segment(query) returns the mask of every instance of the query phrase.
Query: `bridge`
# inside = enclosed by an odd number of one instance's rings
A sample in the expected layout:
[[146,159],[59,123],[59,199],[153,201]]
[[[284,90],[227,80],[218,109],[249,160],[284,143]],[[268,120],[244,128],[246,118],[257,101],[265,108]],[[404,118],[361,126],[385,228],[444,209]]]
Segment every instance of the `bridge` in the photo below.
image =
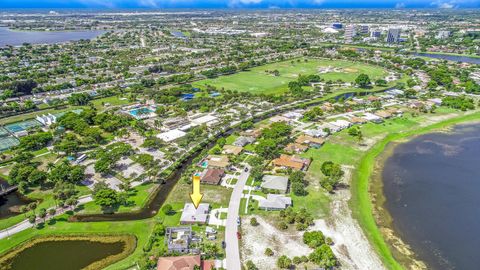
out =
[[12,192],[17,190],[18,188],[18,186],[16,185],[5,188],[3,185],[0,185],[0,197],[8,194]]

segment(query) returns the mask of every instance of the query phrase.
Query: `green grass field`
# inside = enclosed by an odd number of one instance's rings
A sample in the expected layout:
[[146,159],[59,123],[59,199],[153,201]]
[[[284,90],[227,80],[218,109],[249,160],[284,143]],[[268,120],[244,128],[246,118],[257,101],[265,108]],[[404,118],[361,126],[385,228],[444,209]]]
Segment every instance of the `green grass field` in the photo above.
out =
[[[287,85],[291,81],[295,80],[299,74],[305,75],[318,74],[327,81],[330,80],[335,81],[340,79],[346,82],[353,82],[360,73],[368,74],[372,80],[384,77],[387,73],[383,68],[356,62],[337,60],[309,59],[306,63],[302,58],[300,62],[294,61],[293,65],[290,61],[279,62],[253,68],[247,71],[211,79],[206,79],[193,83],[193,86],[201,88],[210,85],[227,90],[236,90],[242,92],[250,92],[256,94],[276,94],[284,92],[288,89]],[[318,69],[324,67],[329,67],[342,69],[337,72],[331,72],[320,74]],[[280,74],[277,78],[265,71],[279,70]]]

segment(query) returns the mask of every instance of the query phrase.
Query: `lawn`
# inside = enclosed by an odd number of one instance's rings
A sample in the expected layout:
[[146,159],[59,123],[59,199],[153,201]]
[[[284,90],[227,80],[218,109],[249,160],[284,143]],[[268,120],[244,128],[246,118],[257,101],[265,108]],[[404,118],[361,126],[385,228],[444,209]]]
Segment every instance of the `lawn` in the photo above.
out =
[[106,102],[107,103],[111,106],[118,106],[130,104],[134,103],[132,102],[127,99],[117,96],[110,96],[112,97],[108,97],[92,100],[91,102],[97,110],[102,110],[110,107],[105,107]]
[[[232,191],[232,189],[228,189],[224,187],[215,185],[201,184],[200,191],[204,195],[202,199],[202,203],[210,203],[212,208],[224,207],[228,207]],[[167,199],[166,203],[172,204],[173,203],[182,203],[182,204],[191,202],[190,194],[192,191],[192,185],[182,182],[178,182],[174,188],[170,193]]]
[[[139,211],[146,204],[155,188],[158,187],[158,184],[149,183],[147,184],[143,184],[134,188],[128,192],[129,196],[127,202],[128,202],[126,206],[122,205],[118,208],[118,213],[135,211]],[[94,202],[90,202],[82,206],[81,214],[87,214],[102,213],[101,207]]]
[[[302,58],[300,62],[283,61],[253,68],[248,71],[238,73],[226,76],[221,76],[216,78],[203,80],[193,83],[193,86],[201,88],[210,85],[227,90],[236,90],[242,92],[250,92],[254,94],[277,94],[282,93],[288,90],[288,83],[296,79],[299,74],[305,75],[318,74],[327,81],[330,80],[334,81],[341,79],[346,82],[353,82],[360,73],[368,74],[372,80],[385,77],[387,73],[383,68],[356,62],[338,60],[310,59],[306,62]],[[329,67],[341,69],[337,71],[320,74],[318,69],[323,67]],[[280,75],[277,77],[266,72],[267,71],[279,70]]]

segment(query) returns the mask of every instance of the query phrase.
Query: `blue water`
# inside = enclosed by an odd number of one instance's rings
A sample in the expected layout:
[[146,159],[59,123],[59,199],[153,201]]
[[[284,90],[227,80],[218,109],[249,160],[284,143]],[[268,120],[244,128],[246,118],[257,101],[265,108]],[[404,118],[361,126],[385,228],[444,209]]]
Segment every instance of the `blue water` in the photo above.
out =
[[24,31],[14,31],[9,29],[5,27],[0,27],[0,48],[7,45],[16,46],[22,45],[23,43],[36,44],[48,44],[61,43],[69,41],[76,41],[82,39],[92,39],[106,32],[105,31],[95,30],[82,31],[50,32]]
[[479,169],[480,158],[478,154],[480,149],[480,124],[456,126],[451,133],[433,133],[420,136],[396,147],[392,156],[386,161],[382,175],[384,185],[383,189],[386,199],[385,205],[393,219],[393,225],[395,230],[405,242],[411,246],[420,259],[426,262],[429,269],[445,270],[449,269],[474,270],[480,269],[480,173]]
[[147,114],[153,112],[153,110],[149,108],[144,107],[142,108],[134,109],[129,111],[130,114],[134,116],[136,116],[140,114]]
[[413,55],[428,57],[432,58],[445,60],[459,62],[463,62],[473,64],[480,64],[480,58],[471,57],[465,56],[461,56],[442,54],[441,54],[421,53],[416,53]]

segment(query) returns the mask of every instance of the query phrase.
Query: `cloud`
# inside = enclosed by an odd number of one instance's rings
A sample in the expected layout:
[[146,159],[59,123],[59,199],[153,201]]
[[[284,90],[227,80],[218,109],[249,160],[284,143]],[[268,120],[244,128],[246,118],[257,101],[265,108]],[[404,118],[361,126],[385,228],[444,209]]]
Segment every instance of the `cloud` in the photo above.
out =
[[262,0],[229,0],[228,3],[228,7],[232,8],[243,7],[253,5],[257,5],[262,3],[264,1]]
[[157,8],[158,6],[158,4],[156,0],[139,0],[139,5],[143,7]]
[[115,1],[94,0],[79,0],[79,3],[84,5],[88,7],[94,6],[96,7],[115,8],[117,7],[115,3]]
[[456,8],[461,4],[469,1],[455,0],[446,1],[444,0],[438,0],[433,2],[432,1],[431,5],[442,9],[449,9]]

